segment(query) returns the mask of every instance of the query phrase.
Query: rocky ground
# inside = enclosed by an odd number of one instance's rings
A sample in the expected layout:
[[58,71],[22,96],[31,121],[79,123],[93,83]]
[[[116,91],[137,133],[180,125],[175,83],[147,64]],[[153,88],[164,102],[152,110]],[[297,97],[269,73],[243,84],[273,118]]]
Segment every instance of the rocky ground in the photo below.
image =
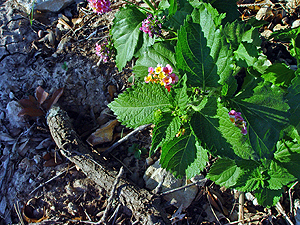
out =
[[[131,63],[120,73],[116,68],[113,61],[101,63],[94,50],[96,42],[101,42],[108,34],[113,15],[124,2],[113,0],[112,11],[102,16],[98,16],[89,10],[86,2],[75,2],[57,13],[36,11],[32,22],[22,7],[12,0],[1,0],[0,7],[0,135],[0,224],[32,223],[43,224],[82,224],[95,222],[101,220],[109,202],[110,192],[88,177],[77,167],[61,154],[51,136],[46,120],[46,114],[36,117],[18,115],[22,109],[19,103],[22,99],[36,98],[40,101],[39,93],[45,97],[53,94],[57,96],[58,103],[69,115],[75,131],[87,145],[92,142],[94,152],[102,152],[131,131],[118,123],[106,106],[114,97],[131,84],[127,81],[131,74]],[[230,221],[237,221],[238,204],[237,193],[217,187],[208,181],[204,186],[193,186],[162,200],[162,206],[170,223],[189,224],[229,223]],[[151,126],[133,135],[109,154],[105,159],[105,163],[117,172],[122,165],[125,169],[123,177],[138,187],[155,189],[155,185],[144,181],[143,176],[148,166],[156,161],[157,157],[150,159],[143,153],[140,158],[133,154],[139,149],[150,147]],[[273,224],[287,224],[281,215],[255,205],[250,201],[245,202],[245,216],[250,223]],[[140,224],[132,212],[116,198],[112,202],[112,207],[105,222],[109,224]],[[270,58],[285,58],[292,64],[293,60],[284,47],[269,43],[264,46]],[[161,169],[156,169],[156,177],[163,177],[171,183],[181,186],[185,184],[185,180],[175,181],[169,174],[165,174]],[[108,141],[97,143],[98,134],[91,134],[105,124],[104,134],[109,136]],[[225,209],[222,210],[215,205],[219,200]],[[37,113],[31,109],[24,114]],[[161,183],[163,187],[169,184]],[[61,90],[58,95],[56,90]]]

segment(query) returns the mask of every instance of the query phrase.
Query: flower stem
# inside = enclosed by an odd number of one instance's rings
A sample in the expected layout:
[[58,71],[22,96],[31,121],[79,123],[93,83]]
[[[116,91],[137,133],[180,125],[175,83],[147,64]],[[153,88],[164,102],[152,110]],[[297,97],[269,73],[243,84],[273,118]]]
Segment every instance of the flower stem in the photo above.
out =
[[135,7],[145,11],[146,12],[152,14],[153,12],[143,7],[141,7],[137,5],[136,5],[133,3],[127,0],[123,0],[126,2],[131,5],[135,6]]
[[149,9],[150,7],[152,11],[155,12],[156,10],[152,3],[148,0],[144,0],[144,1],[149,7]]

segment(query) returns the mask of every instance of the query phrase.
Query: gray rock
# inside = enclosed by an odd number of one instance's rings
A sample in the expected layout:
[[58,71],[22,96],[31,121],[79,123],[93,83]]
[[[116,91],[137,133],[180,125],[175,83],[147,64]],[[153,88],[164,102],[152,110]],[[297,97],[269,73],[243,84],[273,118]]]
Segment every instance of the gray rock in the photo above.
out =
[[23,117],[18,116],[19,112],[23,109],[17,101],[12,101],[8,103],[6,109],[7,113],[6,115],[9,120],[11,125],[14,127],[20,128],[24,126],[24,123],[25,121]]
[[57,12],[58,12],[74,2],[74,0],[35,0],[37,1],[31,0],[16,0],[21,7],[25,12],[29,14],[31,11],[34,3],[34,10]]
[[[160,183],[162,183],[161,190],[161,192],[163,192],[177,188],[185,185],[186,183],[186,179],[182,178],[183,179],[178,179],[174,177],[171,173],[160,167],[159,161],[156,161],[153,165],[149,166],[144,175],[144,180],[147,188],[152,190],[156,188]],[[172,193],[167,195],[164,195],[164,199],[179,208],[182,204],[183,209],[185,209],[191,204],[195,197],[198,191],[198,187],[196,186],[192,186],[185,189],[178,191]]]

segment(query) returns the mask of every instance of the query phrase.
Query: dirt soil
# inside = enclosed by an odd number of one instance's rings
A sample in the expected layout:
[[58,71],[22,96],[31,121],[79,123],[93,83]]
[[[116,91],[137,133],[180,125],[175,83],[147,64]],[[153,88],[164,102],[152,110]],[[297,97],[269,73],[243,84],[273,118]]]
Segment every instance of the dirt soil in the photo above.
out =
[[[63,88],[63,94],[59,99],[58,103],[69,115],[75,130],[84,142],[102,124],[115,118],[107,109],[107,105],[120,93],[130,86],[128,79],[132,75],[131,70],[133,62],[129,62],[127,67],[122,71],[118,71],[113,60],[103,64],[95,53],[95,45],[109,35],[109,30],[114,14],[125,2],[112,0],[112,11],[102,16],[98,16],[89,10],[86,2],[74,3],[58,13],[36,12],[31,25],[27,14],[23,13],[13,0],[1,0],[0,8],[0,118],[0,224],[80,224],[92,223],[100,220],[106,208],[109,192],[86,177],[84,173],[62,155],[53,140],[44,116],[17,116],[21,109],[18,103],[21,99],[29,99],[40,85],[50,96],[58,89]],[[208,182],[205,188],[200,188],[196,198],[188,208],[181,213],[185,215],[175,224],[206,224],[229,223],[228,217],[232,221],[237,221],[238,203],[237,193],[232,190],[226,190]],[[151,127],[132,136],[112,152],[106,159],[106,163],[117,171],[122,164],[125,168],[125,178],[144,189],[143,173],[148,165],[146,161],[147,155],[142,155],[140,159],[136,159],[133,154],[128,152],[128,148],[134,144],[149,149],[151,142]],[[244,207],[246,217],[250,224],[287,224],[282,215],[274,209],[268,210],[254,204],[247,200]],[[114,199],[107,224],[139,224],[125,204],[118,207],[118,201]],[[263,47],[271,62],[281,59],[293,65],[294,60],[289,54],[284,45],[276,43],[264,42]],[[118,123],[114,129],[114,141],[94,146],[94,150],[100,152],[106,149],[122,136],[130,131]],[[225,211],[219,213],[212,199],[212,195],[218,198],[228,213],[225,217]],[[166,201],[164,207],[170,219],[177,209]],[[246,16],[253,15],[246,6],[240,12]],[[282,203],[286,210],[289,206],[288,197],[284,197]],[[214,217],[217,213],[219,221]],[[295,191],[294,196],[300,196]],[[158,160],[156,156],[152,160]]]

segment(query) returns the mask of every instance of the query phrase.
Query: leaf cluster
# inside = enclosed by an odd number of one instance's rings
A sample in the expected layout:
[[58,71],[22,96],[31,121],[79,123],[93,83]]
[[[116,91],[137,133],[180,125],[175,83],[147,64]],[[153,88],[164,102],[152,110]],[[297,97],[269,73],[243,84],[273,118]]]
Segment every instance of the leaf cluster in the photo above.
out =
[[[278,200],[284,186],[298,179],[299,175],[295,173],[300,165],[298,158],[300,149],[299,99],[300,93],[300,80],[297,72],[292,72],[285,65],[270,63],[260,49],[261,40],[257,28],[238,20],[233,11],[236,1],[213,1],[183,0],[177,1],[163,0],[155,14],[167,16],[162,26],[175,38],[149,38],[138,29],[146,14],[135,7],[129,6],[117,12],[111,32],[117,51],[117,65],[120,70],[134,56],[139,57],[133,70],[136,77],[142,79],[148,74],[148,67],[154,67],[158,64],[170,64],[181,80],[173,86],[170,92],[158,84],[137,83],[108,105],[125,126],[133,128],[150,123],[155,124],[150,155],[161,149],[160,165],[178,176],[190,178],[202,172],[208,161],[208,154],[219,157],[207,175],[210,179],[223,186],[243,191],[253,191],[262,205],[271,206]],[[248,134],[244,135],[229,119],[228,112],[233,109],[240,112],[246,122]],[[237,78],[242,70],[246,73],[242,83],[238,85]],[[284,75],[277,73],[278,68],[287,71]],[[226,3],[233,5],[230,9],[222,6]]]

